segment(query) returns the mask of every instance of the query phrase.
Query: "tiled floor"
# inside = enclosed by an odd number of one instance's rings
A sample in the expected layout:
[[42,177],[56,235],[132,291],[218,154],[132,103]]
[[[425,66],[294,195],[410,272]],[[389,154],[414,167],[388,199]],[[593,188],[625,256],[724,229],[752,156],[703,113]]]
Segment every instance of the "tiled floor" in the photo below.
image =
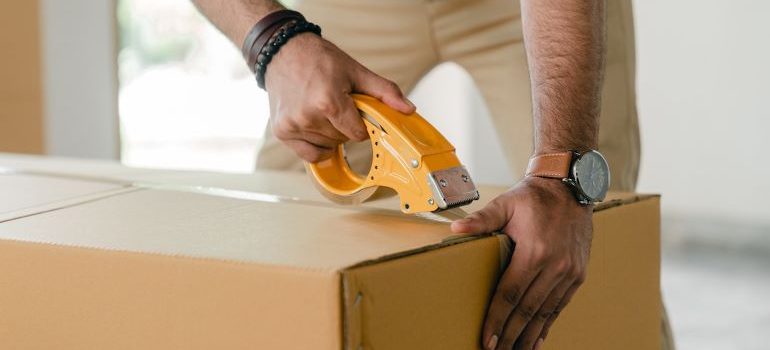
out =
[[702,220],[667,218],[664,222],[662,279],[664,296],[679,350],[735,349],[748,350],[770,349],[770,228]]

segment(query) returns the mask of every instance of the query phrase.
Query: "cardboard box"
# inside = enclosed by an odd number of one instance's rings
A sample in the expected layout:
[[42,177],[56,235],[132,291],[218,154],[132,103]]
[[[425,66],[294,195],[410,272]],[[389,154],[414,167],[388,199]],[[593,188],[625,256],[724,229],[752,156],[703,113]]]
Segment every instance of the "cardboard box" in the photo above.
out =
[[[7,168],[0,178],[0,229],[0,349],[477,349],[487,302],[511,251],[506,236],[452,237],[447,224],[401,214],[391,198],[358,207],[340,207],[321,200],[304,174],[259,173],[245,176],[178,172],[116,171],[99,179],[82,179],[61,169],[68,162],[77,169],[79,161],[28,159],[26,169],[9,170],[11,162],[0,156],[0,168]],[[595,230],[588,279],[554,327],[544,349],[658,349],[660,342],[659,252],[659,197],[616,193],[594,215]],[[482,198],[487,201],[504,188],[482,187]]]

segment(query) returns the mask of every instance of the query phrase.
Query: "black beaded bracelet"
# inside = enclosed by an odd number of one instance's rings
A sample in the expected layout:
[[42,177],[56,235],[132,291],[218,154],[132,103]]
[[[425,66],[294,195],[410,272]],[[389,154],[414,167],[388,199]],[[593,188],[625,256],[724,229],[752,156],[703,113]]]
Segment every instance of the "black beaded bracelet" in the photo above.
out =
[[267,67],[275,55],[279,52],[280,48],[288,42],[292,38],[299,34],[309,32],[321,36],[321,30],[320,26],[310,22],[302,20],[288,22],[276,31],[264,46],[257,57],[256,64],[254,68],[256,76],[256,80],[260,88],[265,89],[265,75]]

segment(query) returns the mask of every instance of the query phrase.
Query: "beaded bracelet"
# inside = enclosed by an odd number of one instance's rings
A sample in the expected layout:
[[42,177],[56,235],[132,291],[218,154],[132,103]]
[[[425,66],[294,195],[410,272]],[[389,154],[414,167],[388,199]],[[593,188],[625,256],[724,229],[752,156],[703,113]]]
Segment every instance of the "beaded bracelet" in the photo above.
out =
[[267,15],[258,21],[253,27],[247,35],[242,45],[242,52],[245,59],[250,70],[254,73],[257,56],[268,40],[277,30],[288,22],[305,20],[301,13],[290,10],[278,10]]
[[304,20],[294,20],[283,25],[275,32],[261,49],[257,57],[254,69],[256,76],[256,80],[260,88],[265,89],[265,75],[267,67],[275,55],[279,52],[280,48],[288,42],[292,38],[299,34],[309,32],[321,36],[321,27],[315,24]]

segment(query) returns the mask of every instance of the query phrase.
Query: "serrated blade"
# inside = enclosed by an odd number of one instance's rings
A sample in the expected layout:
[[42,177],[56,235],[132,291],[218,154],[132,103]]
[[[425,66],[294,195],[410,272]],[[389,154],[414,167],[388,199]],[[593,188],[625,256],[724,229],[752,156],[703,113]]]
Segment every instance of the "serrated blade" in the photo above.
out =
[[456,167],[435,171],[429,174],[427,179],[434,197],[439,208],[444,210],[463,206],[475,200],[479,199],[479,193],[464,166],[458,166]]

